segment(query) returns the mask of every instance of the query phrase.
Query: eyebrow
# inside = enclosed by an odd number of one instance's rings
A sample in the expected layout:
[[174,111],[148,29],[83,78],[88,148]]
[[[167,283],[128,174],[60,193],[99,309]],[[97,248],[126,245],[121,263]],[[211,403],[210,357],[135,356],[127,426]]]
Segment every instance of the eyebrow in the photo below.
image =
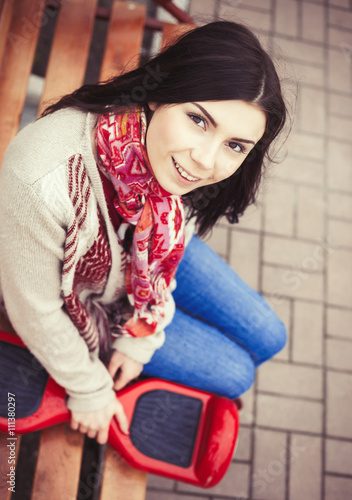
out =
[[[192,104],[199,108],[209,120],[215,128],[219,126],[218,125],[216,121],[214,119],[208,112],[205,108],[198,104],[198,103],[193,102],[190,104]],[[233,141],[235,141],[247,143],[255,145],[255,142],[251,140],[240,138],[232,138]]]

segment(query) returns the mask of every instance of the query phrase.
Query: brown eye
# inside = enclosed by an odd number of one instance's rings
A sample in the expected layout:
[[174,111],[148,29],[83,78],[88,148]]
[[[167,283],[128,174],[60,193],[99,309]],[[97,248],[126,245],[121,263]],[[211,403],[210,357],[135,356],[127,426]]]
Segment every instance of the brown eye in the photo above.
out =
[[190,114],[188,115],[194,123],[200,126],[205,129],[206,127],[206,123],[205,119],[200,116],[196,114]]
[[244,148],[241,144],[234,142],[229,142],[229,147],[235,152],[244,153],[246,152]]

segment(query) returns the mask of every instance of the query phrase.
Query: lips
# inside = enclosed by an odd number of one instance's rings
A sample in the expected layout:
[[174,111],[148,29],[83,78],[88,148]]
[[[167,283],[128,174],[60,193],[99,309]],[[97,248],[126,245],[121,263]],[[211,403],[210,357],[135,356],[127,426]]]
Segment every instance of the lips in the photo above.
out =
[[183,178],[190,182],[194,182],[202,180],[193,176],[179,165],[174,159],[172,156],[172,158],[173,162],[176,169]]

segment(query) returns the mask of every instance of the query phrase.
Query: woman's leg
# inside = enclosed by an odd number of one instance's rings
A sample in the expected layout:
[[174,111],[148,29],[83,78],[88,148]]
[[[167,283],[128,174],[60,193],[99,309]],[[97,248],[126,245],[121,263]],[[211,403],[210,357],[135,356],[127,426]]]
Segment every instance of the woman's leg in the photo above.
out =
[[176,274],[177,287],[173,294],[177,308],[215,327],[248,351],[256,366],[272,357],[283,348],[286,342],[286,330],[284,325],[261,295],[246,284],[209,246],[198,238],[194,236],[187,247]]
[[177,309],[171,324],[165,329],[166,339],[164,345],[156,351],[149,363],[144,366],[143,374],[158,377],[235,399],[252,386],[254,379],[255,367],[252,359],[248,353],[225,335],[211,326]]
[[282,323],[260,294],[253,290],[237,276],[235,272],[203,242],[194,236],[186,250],[177,272],[177,287],[173,294],[177,307],[175,316],[171,324],[165,329],[166,337],[165,343],[154,355],[149,364],[145,365],[143,373],[164,378],[226,396],[235,399],[252,385],[256,366],[270,358],[283,347],[286,341],[286,330]]

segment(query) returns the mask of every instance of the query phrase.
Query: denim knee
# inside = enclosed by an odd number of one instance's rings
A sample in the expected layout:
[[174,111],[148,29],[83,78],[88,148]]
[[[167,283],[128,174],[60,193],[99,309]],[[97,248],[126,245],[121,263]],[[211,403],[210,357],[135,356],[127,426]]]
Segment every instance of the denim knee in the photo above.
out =
[[286,327],[277,315],[273,312],[267,323],[265,328],[263,328],[261,332],[262,340],[262,344],[260,350],[257,354],[256,365],[257,366],[265,361],[269,360],[285,347],[287,340],[287,332]]
[[251,357],[246,351],[243,351],[242,360],[238,359],[238,356],[225,366],[224,365],[225,372],[217,392],[231,399],[235,399],[251,388],[255,380],[255,366]]

